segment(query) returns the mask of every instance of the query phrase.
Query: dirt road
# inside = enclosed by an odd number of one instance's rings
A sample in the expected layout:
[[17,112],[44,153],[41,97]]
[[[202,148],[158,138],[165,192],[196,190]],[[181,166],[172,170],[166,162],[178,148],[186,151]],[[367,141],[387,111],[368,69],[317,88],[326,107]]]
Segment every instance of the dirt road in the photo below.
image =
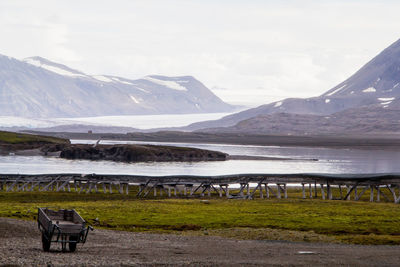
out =
[[268,241],[238,240],[209,236],[192,237],[186,236],[123,232],[97,229],[89,234],[88,240],[85,245],[79,245],[75,253],[61,253],[59,245],[52,245],[53,250],[47,253],[42,251],[39,231],[35,222],[24,221],[4,218],[0,218],[0,265],[43,266],[126,266],[181,265],[210,266],[273,265],[278,266],[295,265],[299,266],[318,265],[332,266],[337,265],[366,266],[398,266],[400,262],[400,246],[365,246],[313,243],[303,243]]

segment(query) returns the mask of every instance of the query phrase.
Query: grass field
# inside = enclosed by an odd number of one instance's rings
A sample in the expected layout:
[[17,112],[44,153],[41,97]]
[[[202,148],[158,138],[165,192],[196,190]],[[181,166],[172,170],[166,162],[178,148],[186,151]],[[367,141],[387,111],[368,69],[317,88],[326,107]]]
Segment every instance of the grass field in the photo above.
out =
[[0,193],[0,216],[36,220],[37,207],[64,208],[74,208],[91,224],[96,227],[132,231],[141,231],[175,233],[187,235],[217,235],[242,239],[264,239],[298,241],[341,242],[359,244],[400,244],[400,208],[399,204],[344,201],[303,200],[298,198],[284,199],[231,200],[214,198],[208,200],[194,199],[137,199],[133,193],[129,195],[111,194],[82,194],[62,192],[57,193],[53,192],[40,193],[36,192],[22,192],[18,193]]
[[0,143],[7,144],[20,144],[41,143],[53,143],[58,144],[67,143],[70,142],[66,139],[51,137],[35,135],[26,134],[10,132],[2,131],[0,131]]

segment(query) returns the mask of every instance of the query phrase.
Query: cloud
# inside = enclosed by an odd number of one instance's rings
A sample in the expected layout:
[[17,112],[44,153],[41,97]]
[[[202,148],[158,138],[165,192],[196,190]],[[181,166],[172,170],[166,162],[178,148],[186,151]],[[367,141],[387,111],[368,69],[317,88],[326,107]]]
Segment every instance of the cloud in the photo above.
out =
[[56,14],[51,15],[40,13],[48,9],[46,8],[36,13],[37,6],[30,6],[29,2],[17,1],[14,3],[5,1],[1,3],[0,20],[0,33],[5,37],[2,41],[2,47],[5,51],[3,53],[10,52],[11,55],[20,58],[35,55],[41,55],[46,56],[55,60],[68,61],[78,61],[79,58],[74,51],[70,48],[68,43],[69,39],[69,26],[65,23],[61,22],[59,18]]

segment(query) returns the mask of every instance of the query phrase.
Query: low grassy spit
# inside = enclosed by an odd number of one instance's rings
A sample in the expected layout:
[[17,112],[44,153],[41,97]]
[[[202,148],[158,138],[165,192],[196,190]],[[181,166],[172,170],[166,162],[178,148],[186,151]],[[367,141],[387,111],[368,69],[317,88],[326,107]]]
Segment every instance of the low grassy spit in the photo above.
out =
[[37,135],[25,134],[12,132],[0,131],[0,144],[34,144],[38,143],[47,144],[66,144],[70,142],[66,139],[64,139],[53,137],[43,136]]
[[400,244],[400,208],[399,204],[325,200],[281,199],[232,200],[213,198],[207,200],[195,199],[137,199],[132,191],[131,195],[109,194],[78,194],[74,192],[20,192],[16,193],[0,193],[0,216],[36,220],[37,207],[64,208],[74,208],[91,224],[97,227],[120,230],[177,233],[188,235],[215,235],[243,239],[338,242],[358,244]]

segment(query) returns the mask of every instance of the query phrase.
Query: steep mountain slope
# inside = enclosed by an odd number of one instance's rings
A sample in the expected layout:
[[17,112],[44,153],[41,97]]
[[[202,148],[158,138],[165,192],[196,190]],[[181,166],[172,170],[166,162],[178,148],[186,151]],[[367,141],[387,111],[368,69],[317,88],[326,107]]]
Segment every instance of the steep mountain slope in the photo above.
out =
[[387,105],[377,104],[349,109],[326,116],[306,114],[277,113],[257,116],[249,119],[243,120],[233,126],[227,127],[211,128],[198,130],[199,132],[212,133],[258,134],[259,135],[319,135],[323,134],[348,135],[373,134],[381,135],[384,134],[395,134],[400,132],[400,99]]
[[155,114],[175,114],[220,112],[233,111],[233,106],[226,104],[200,82],[191,76],[176,77],[154,76],[148,76],[141,79],[135,80],[112,76],[91,76],[57,63],[38,57],[28,58],[22,61],[12,58],[0,55],[0,111],[2,116],[42,117],[74,117],[116,115]]
[[320,115],[327,115],[347,109],[368,105],[374,105],[376,104],[384,106],[391,105],[389,102],[400,98],[400,39],[379,54],[348,79],[344,81],[320,96],[304,99],[291,98],[265,105],[227,116],[217,121],[210,121],[198,123],[189,126],[188,129],[193,130],[214,127],[232,126],[240,121],[251,118],[256,116],[277,113],[286,113]]

